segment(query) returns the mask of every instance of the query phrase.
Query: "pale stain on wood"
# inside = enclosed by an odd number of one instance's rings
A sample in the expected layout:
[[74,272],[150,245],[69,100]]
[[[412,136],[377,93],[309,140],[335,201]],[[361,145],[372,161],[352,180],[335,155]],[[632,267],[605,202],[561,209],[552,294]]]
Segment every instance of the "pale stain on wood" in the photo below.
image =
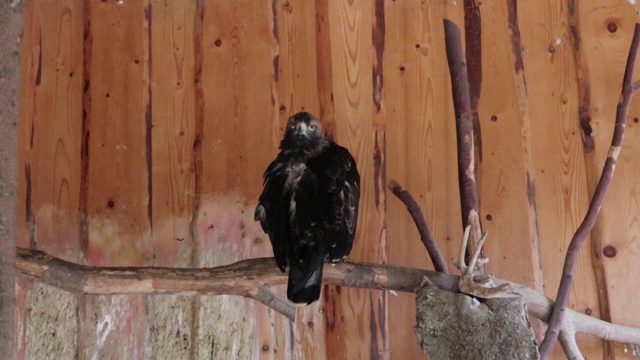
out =
[[[441,19],[448,16],[461,26],[468,18],[467,52],[474,110],[481,128],[482,171],[478,173],[483,226],[489,230],[487,272],[531,285],[553,296],[558,282],[564,250],[582,217],[609,146],[615,108],[636,9],[626,0],[607,0],[519,2],[490,0],[481,2],[276,0],[262,2],[209,0],[187,1],[146,0],[98,1],[26,1],[22,57],[19,143],[18,246],[37,248],[71,261],[94,265],[146,265],[194,267],[222,264],[245,258],[271,255],[268,239],[252,219],[263,170],[276,153],[286,117],[302,109],[323,117],[329,135],[355,155],[362,178],[361,215],[351,259],[431,268],[410,217],[398,200],[385,197],[386,178],[398,180],[420,203],[446,258],[455,258],[462,233],[456,168],[455,129]],[[166,354],[178,358],[234,357],[276,359],[391,358],[426,359],[415,342],[413,295],[325,286],[320,302],[298,310],[298,323],[292,324],[260,304],[230,297],[88,296],[77,298],[78,316],[50,317],[42,289],[21,278],[17,284],[17,359],[38,354],[38,340],[29,327],[77,329],[77,337],[55,338],[56,355],[71,349],[81,358],[110,357],[138,359]],[[640,326],[640,308],[630,308],[626,299],[640,297],[639,289],[628,286],[628,274],[638,272],[640,202],[637,186],[640,125],[631,120],[613,185],[594,236],[594,260],[586,250],[580,257],[571,307],[594,316],[610,316],[614,322]],[[606,349],[598,340],[579,336],[579,344],[587,358],[602,358],[604,351],[622,359],[630,349],[621,343]],[[639,117],[640,106],[632,105],[630,116]],[[26,310],[36,308],[39,321]],[[274,289],[283,296],[284,285]]]

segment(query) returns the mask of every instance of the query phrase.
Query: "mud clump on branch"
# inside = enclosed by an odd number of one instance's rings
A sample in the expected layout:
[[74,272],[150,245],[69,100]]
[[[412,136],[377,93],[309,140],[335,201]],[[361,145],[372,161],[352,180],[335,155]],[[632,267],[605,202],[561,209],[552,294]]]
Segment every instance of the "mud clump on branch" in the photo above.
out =
[[419,347],[433,359],[539,359],[535,336],[528,320],[526,306],[520,297],[488,299],[482,302],[464,294],[446,291],[431,285],[427,285],[418,291],[416,296],[417,318],[416,334]]

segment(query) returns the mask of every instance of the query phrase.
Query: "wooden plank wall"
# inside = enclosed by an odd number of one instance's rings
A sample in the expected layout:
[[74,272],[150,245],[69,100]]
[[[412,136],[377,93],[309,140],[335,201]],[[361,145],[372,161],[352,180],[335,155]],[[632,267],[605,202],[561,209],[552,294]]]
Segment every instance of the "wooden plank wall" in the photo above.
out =
[[[237,0],[31,0],[26,2],[22,61],[19,146],[18,246],[40,249],[67,260],[97,266],[149,265],[185,267],[217,266],[245,258],[272,255],[268,240],[252,217],[261,186],[261,173],[275,155],[287,117],[303,109],[323,117],[330,135],[354,154],[362,177],[361,215],[352,260],[432,268],[404,206],[385,191],[387,179],[396,179],[416,196],[447,259],[455,258],[462,233],[457,179],[454,122],[441,19],[449,17],[462,26],[476,6],[480,12],[468,41],[481,41],[480,56],[470,62],[469,71],[481,89],[477,103],[483,156],[477,161],[483,226],[489,231],[487,272],[520,282],[554,297],[566,246],[581,220],[608,149],[628,46],[639,8],[626,0],[575,0],[523,2],[512,0],[459,1],[379,0]],[[425,359],[412,334],[415,317],[413,295],[326,287],[319,303],[298,310],[298,323],[292,324],[260,304],[229,296],[75,296],[21,279],[17,282],[17,358],[191,359],[254,358],[277,359]],[[638,287],[628,286],[640,255],[639,201],[636,183],[640,170],[640,104],[632,105],[626,140],[608,199],[589,246],[581,254],[570,306],[580,312],[640,327],[640,306],[627,300],[640,297]],[[585,357],[625,359],[633,353],[629,346],[579,336]]]

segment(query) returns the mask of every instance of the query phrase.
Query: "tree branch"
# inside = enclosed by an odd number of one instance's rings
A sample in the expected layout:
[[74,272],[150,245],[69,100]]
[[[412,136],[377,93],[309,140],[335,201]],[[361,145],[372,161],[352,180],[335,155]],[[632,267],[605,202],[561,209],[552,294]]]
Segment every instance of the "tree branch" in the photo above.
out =
[[584,357],[581,352],[577,344],[575,337],[575,331],[570,331],[564,330],[559,333],[559,341],[566,355],[568,360],[584,360]]
[[[470,96],[466,62],[462,46],[460,30],[451,20],[444,19],[446,51],[450,74],[456,122],[458,161],[458,172],[463,228],[471,224],[470,240],[468,244],[468,254],[475,254],[482,233],[480,224],[478,195],[475,177],[473,115],[470,100]],[[481,264],[478,268],[478,273],[483,273]]]
[[254,300],[258,301],[280,313],[287,317],[291,322],[295,322],[296,316],[296,308],[294,304],[282,297],[277,294],[271,290],[269,285],[266,284],[259,288],[259,289],[255,295],[249,296]]
[[[17,249],[16,268],[22,275],[48,285],[78,294],[184,294],[236,295],[256,299],[282,313],[287,311],[280,309],[268,299],[269,295],[258,295],[265,285],[284,285],[287,281],[287,274],[280,272],[272,258],[259,258],[240,261],[229,265],[211,268],[152,268],[148,267],[128,268],[97,268],[75,264],[50,256],[43,252],[35,250]],[[458,276],[420,269],[361,263],[345,262],[336,264],[325,264],[323,272],[323,283],[348,287],[398,291],[414,293],[428,281],[442,289],[459,293]],[[563,327],[613,341],[640,344],[640,329],[616,325],[567,309]],[[497,286],[508,283],[513,289],[514,296],[521,296],[526,303],[529,314],[547,322],[551,316],[554,301],[530,288],[501,279],[493,279]]]
[[610,150],[597,186],[587,212],[583,221],[576,231],[570,243],[566,256],[561,280],[556,298],[557,299],[550,322],[540,347],[541,359],[545,360],[550,356],[557,339],[563,319],[573,281],[574,273],[580,249],[595,223],[607,192],[623,142],[630,102],[636,87],[632,84],[633,71],[640,42],[640,24],[636,24],[632,41],[630,48],[623,80],[621,97],[618,104],[614,131]]
[[420,238],[425,247],[434,266],[435,271],[446,273],[449,273],[446,262],[440,250],[428,225],[425,217],[419,205],[408,191],[403,189],[395,180],[391,180],[388,185],[393,194],[405,204],[417,228],[420,235]]

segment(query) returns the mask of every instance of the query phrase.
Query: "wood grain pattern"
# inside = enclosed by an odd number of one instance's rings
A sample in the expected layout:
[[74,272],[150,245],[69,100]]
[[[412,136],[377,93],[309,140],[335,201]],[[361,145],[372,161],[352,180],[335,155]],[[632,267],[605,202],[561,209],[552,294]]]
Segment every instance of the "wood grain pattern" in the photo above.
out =
[[[197,2],[153,0],[149,2],[150,30],[150,87],[152,124],[151,139],[152,158],[151,177],[152,184],[153,264],[157,266],[193,267],[193,242],[191,224],[196,204],[196,170],[193,144],[196,136],[196,89],[195,22],[197,14]],[[193,352],[195,338],[193,305],[196,300],[194,296],[147,296],[147,320],[150,326],[151,344],[150,357],[156,359],[188,359]]]
[[[482,129],[483,143],[483,172],[481,213],[484,230],[489,231],[489,237],[485,246],[485,254],[490,260],[486,268],[487,272],[500,276],[504,275],[535,288],[541,286],[538,258],[537,240],[533,236],[527,193],[526,164],[526,157],[531,155],[524,153],[523,138],[524,115],[518,104],[521,99],[518,93],[517,76],[514,72],[514,57],[521,55],[512,53],[507,4],[495,2],[486,6],[483,12],[482,32],[484,49],[483,74],[483,85],[486,89],[500,89],[500,94],[493,94],[488,90],[484,92],[479,101],[479,116]],[[518,134],[507,138],[501,134]]]
[[[518,9],[525,13],[535,13],[548,19],[545,27],[540,26],[530,17],[520,16],[523,41],[527,48],[523,55],[525,72],[528,79],[536,79],[527,83],[531,124],[532,154],[535,165],[537,211],[541,240],[542,267],[545,294],[554,297],[560,278],[565,251],[574,232],[579,225],[586,211],[588,204],[586,173],[582,158],[584,153],[578,119],[579,109],[577,85],[575,78],[576,71],[569,26],[569,15],[565,3],[547,2],[543,6],[527,4]],[[581,255],[574,284],[573,299],[570,306],[575,310],[599,316],[598,303],[590,256],[585,250]],[[585,356],[598,358],[602,357],[601,341],[585,337],[579,339],[579,344]],[[555,353],[555,358],[564,358],[558,348]],[[551,194],[563,194],[556,197]]]
[[109,2],[91,2],[90,15],[93,50],[91,61],[90,85],[91,97],[89,149],[89,168],[87,182],[90,190],[88,194],[87,219],[89,233],[87,259],[92,265],[141,265],[150,262],[151,254],[150,231],[151,213],[149,208],[151,184],[148,174],[147,160],[151,149],[151,140],[147,138],[146,118],[149,114],[149,66],[148,25],[143,21],[147,4],[142,0],[134,0],[121,4]]
[[[629,2],[619,1],[608,1],[602,2],[586,1],[580,3],[580,23],[585,57],[589,64],[588,77],[591,84],[590,91],[591,103],[593,110],[591,121],[594,137],[595,154],[587,169],[588,180],[592,182],[594,177],[599,177],[611,140],[619,91],[633,25],[637,21],[636,10]],[[596,240],[599,244],[603,263],[612,321],[627,325],[639,326],[640,322],[640,311],[626,307],[628,302],[623,300],[637,297],[640,293],[638,289],[627,285],[628,274],[636,273],[638,269],[637,261],[631,260],[638,256],[637,226],[635,220],[639,215],[635,173],[638,161],[638,132],[634,130],[637,126],[633,119],[639,115],[636,98],[630,109],[630,117],[625,141],[612,182],[611,189],[601,211],[601,238]],[[612,343],[613,351],[613,358],[619,359],[629,358],[630,345]]]
[[[316,23],[310,20],[316,17],[316,4],[310,1],[298,0],[296,1],[274,1],[274,20],[275,18],[279,51],[274,66],[277,64],[276,74],[279,121],[279,129],[284,129],[288,117],[302,110],[307,111],[317,116],[321,116],[320,101],[320,93],[324,90],[319,87],[321,66],[331,67],[330,63],[320,65],[317,53],[327,51],[317,41],[313,41],[316,37]],[[321,300],[309,306],[297,309],[296,324],[281,324],[290,330],[288,342],[293,351],[289,356],[296,358],[310,358],[327,359],[325,334],[326,330],[324,295]],[[322,118],[325,130],[331,132],[333,124],[330,119]],[[282,137],[283,130],[278,135]]]
[[334,104],[332,75],[331,26],[330,20],[333,16],[329,12],[329,0],[315,0],[316,34],[316,51],[317,73],[318,92],[319,102],[319,115],[323,122],[326,131],[331,136],[335,127],[335,111]]
[[[615,118],[615,113],[624,71],[625,60],[631,38],[631,30],[636,20],[636,10],[629,3],[610,1],[602,2],[586,1],[580,3],[580,22],[584,57],[590,66],[586,71],[590,84],[590,94],[592,110],[591,125],[594,137],[595,152],[587,159],[587,182],[595,183],[600,174],[611,140]],[[622,284],[630,273],[638,272],[637,261],[630,260],[637,256],[634,223],[638,215],[635,184],[638,172],[634,165],[638,160],[633,152],[637,152],[634,127],[635,123],[630,118],[625,143],[620,156],[607,198],[601,211],[600,220],[601,231],[595,235],[593,251],[598,251],[602,258],[605,281],[609,298],[609,307],[612,321],[627,325],[640,325],[640,313],[630,309],[638,309],[637,290]],[[616,359],[624,359],[629,357],[630,345],[611,343],[613,352],[610,356]],[[630,117],[638,117],[637,101],[633,101],[629,112]]]
[[72,261],[79,261],[78,215],[80,180],[80,132],[82,120],[82,66],[83,7],[81,1],[41,1],[27,7],[25,28],[30,29],[22,47],[28,55],[22,71],[23,86],[32,90],[22,92],[20,112],[21,120],[20,152],[21,184],[18,195],[23,201],[19,202],[18,216],[19,228],[18,244],[36,247]]
[[[416,1],[386,3],[385,10],[387,39],[385,54],[385,81],[387,178],[397,180],[405,188],[410,191],[419,203],[447,260],[456,256],[461,231],[460,202],[450,200],[457,197],[458,192],[455,153],[447,150],[455,147],[455,122],[453,117],[447,117],[448,113],[453,114],[447,65],[445,56],[436,56],[445,53],[442,20],[444,9],[436,4]],[[400,201],[392,197],[387,200],[387,254],[389,263],[433,269],[412,220]],[[415,296],[408,294],[390,295],[388,308],[390,353],[392,358],[413,359],[426,358],[418,345],[411,324],[415,324]]]
[[[581,7],[578,1],[570,0],[567,4],[567,13],[570,37],[575,63],[578,99],[579,103],[578,112],[584,155],[589,198],[591,198],[595,192],[601,167],[598,167],[595,150],[595,140],[591,124],[593,115],[595,109],[591,105],[591,88],[587,55],[582,37],[581,15],[580,13]],[[611,315],[607,282],[605,271],[602,251],[603,229],[603,214],[601,213],[590,234],[590,242],[593,270],[600,314],[600,318],[606,321],[611,321]],[[609,341],[603,341],[603,356],[606,360],[614,355]]]
[[[280,135],[276,104],[277,96],[274,92],[276,69],[273,55],[277,50],[273,18],[273,3],[262,2],[259,7],[252,1],[209,1],[204,3],[202,26],[202,67],[201,71],[203,111],[201,147],[202,167],[200,183],[201,196],[193,229],[196,242],[195,266],[221,265],[240,259],[271,254],[269,243],[252,216],[261,190],[261,178],[263,171],[275,155]],[[194,359],[214,354],[214,358],[247,358],[263,354],[268,357],[286,353],[284,322],[272,324],[274,318],[263,305],[248,300],[225,297],[201,297],[194,308],[197,325]]]
[[[581,7],[579,3],[573,0],[567,2],[567,17],[575,64],[579,106],[578,111],[585,165],[585,170],[590,199],[595,192],[600,170],[595,155],[595,141],[591,124],[595,108],[591,107],[591,88],[589,70],[589,60],[586,53],[583,38],[580,13]],[[611,313],[609,301],[609,293],[604,268],[602,249],[603,229],[602,214],[591,231],[590,237],[591,257],[595,282],[596,292],[598,296],[598,305],[600,312],[599,317],[606,321],[611,321]],[[602,340],[603,350],[603,358],[613,357],[613,352],[610,342]]]
[[[22,63],[21,84],[23,89],[20,101],[19,171],[20,177],[18,195],[23,200],[17,202],[18,245],[41,249],[70,261],[79,262],[82,258],[79,239],[80,219],[78,212],[81,181],[80,170],[80,153],[82,114],[83,36],[83,3],[79,1],[40,1],[27,4],[25,11],[25,29],[27,34],[22,45],[25,57]],[[17,359],[40,358],[46,356],[61,357],[75,357],[77,349],[77,300],[77,296],[21,280],[17,284]],[[58,309],[54,314],[52,308]]]
[[[271,38],[273,33],[268,20],[272,15],[271,4],[255,7],[250,2],[237,2],[229,5],[226,1],[206,2],[203,34],[204,58],[202,78],[204,93],[204,105],[203,170],[202,190],[204,195],[212,193],[223,193],[240,190],[248,199],[257,199],[261,191],[260,179],[265,168],[275,155],[278,144],[264,141],[272,138],[272,128],[276,129],[279,141],[281,131],[272,121],[271,82],[273,71]],[[247,161],[265,166],[242,167]]]
[[[374,5],[365,1],[348,2],[328,2],[328,13],[332,14],[330,34],[332,64],[333,94],[336,121],[335,136],[337,142],[348,148],[356,160],[362,181],[358,228],[350,258],[354,260],[384,262],[384,186],[384,125],[378,120],[380,93],[374,93],[375,51],[372,47],[375,26],[384,27],[379,17],[374,23]],[[389,358],[386,322],[386,294],[375,291],[333,288],[325,289],[327,320],[327,355],[329,359],[338,358]]]
[[[245,258],[272,255],[268,240],[252,217],[264,169],[275,156],[287,116],[304,109],[322,117],[329,135],[354,154],[362,177],[361,214],[351,259],[431,268],[412,222],[399,200],[385,198],[386,179],[396,179],[417,198],[448,261],[457,254],[462,231],[456,169],[454,114],[443,40],[442,19],[448,17],[464,28],[465,1],[274,0],[265,2],[212,0],[184,1],[160,0],[26,1],[22,60],[19,141],[18,246],[35,247],[67,260],[95,265],[214,266]],[[608,149],[628,45],[638,9],[625,0],[576,0],[531,2],[488,0],[474,3],[481,10],[482,61],[474,64],[482,80],[478,108],[482,131],[481,217],[488,234],[488,272],[533,286],[554,295],[566,244],[586,209],[590,185],[597,178]],[[321,302],[299,310],[295,325],[253,301],[226,297],[135,297],[91,296],[65,299],[80,314],[59,322],[46,313],[50,291],[18,281],[17,358],[28,358],[46,344],[27,328],[36,324],[78,330],[77,340],[52,340],[57,355],[71,348],[79,358],[200,358],[213,357],[282,359],[425,358],[416,345],[412,327],[415,321],[412,296],[326,286]],[[640,311],[627,300],[640,296],[639,290],[629,285],[629,274],[637,273],[639,203],[635,182],[639,170],[639,104],[632,106],[627,137],[594,243],[603,264],[599,273],[607,287],[603,305],[615,322],[640,326]],[[591,257],[582,253],[571,308],[601,317]],[[580,337],[579,343],[588,359],[604,357],[601,342]],[[611,356],[627,358],[632,348],[617,343]],[[273,289],[284,295],[284,285]]]
[[[87,111],[85,128],[87,140],[85,151],[87,166],[85,184],[86,188],[86,262],[97,266],[140,265],[151,265],[153,253],[151,239],[152,207],[152,182],[150,168],[152,159],[150,79],[150,36],[151,16],[148,2],[144,0],[133,0],[124,2],[90,2],[86,8],[88,20],[85,31],[92,37],[91,52],[87,54],[88,78],[88,98],[84,98]],[[131,358],[143,358],[147,352],[148,329],[146,311],[147,302],[145,296],[85,296],[80,303],[80,327],[79,356],[83,358],[102,357]]]
[[315,38],[315,23],[309,19],[315,19],[316,9],[314,2],[301,0],[293,1],[281,0],[275,2],[276,11],[274,15],[277,19],[277,30],[279,46],[277,81],[278,85],[280,124],[284,125],[290,115],[304,110],[320,117],[318,89],[318,84],[316,48],[316,41],[308,41]]
[[153,232],[154,266],[191,266],[191,248],[192,242],[190,225],[195,205],[195,166],[193,154],[193,146],[196,131],[195,92],[194,20],[196,15],[196,6],[194,2],[183,2],[152,0],[150,4],[150,12],[153,18],[150,35],[151,51],[151,87],[153,128],[151,142],[153,157],[152,175],[153,191]]

